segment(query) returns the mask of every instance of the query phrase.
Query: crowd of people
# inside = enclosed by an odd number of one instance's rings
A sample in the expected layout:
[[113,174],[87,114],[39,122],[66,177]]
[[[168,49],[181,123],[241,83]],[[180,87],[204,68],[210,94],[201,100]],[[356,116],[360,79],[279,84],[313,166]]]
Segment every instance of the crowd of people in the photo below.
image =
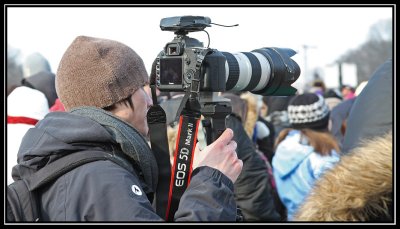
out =
[[[231,100],[232,112],[226,119],[226,129],[217,140],[210,144],[206,143],[205,120],[202,116],[197,136],[198,140],[189,185],[181,197],[173,221],[207,221],[234,222],[239,219],[245,222],[360,221],[365,222],[390,222],[394,220],[393,189],[393,64],[390,58],[380,66],[369,80],[356,89],[348,85],[335,89],[327,89],[322,81],[315,81],[309,91],[290,96],[260,96],[248,92],[238,93],[224,92],[220,96]],[[155,64],[149,76],[140,56],[129,46],[113,40],[84,36],[78,36],[70,45],[65,52],[54,74],[39,55],[32,56],[27,63],[18,70],[10,68],[18,65],[8,65],[10,71],[7,90],[7,186],[15,180],[23,179],[58,159],[83,152],[106,152],[126,164],[126,168],[110,161],[96,161],[79,166],[41,189],[39,200],[40,204],[41,221],[51,222],[56,221],[161,221],[166,219],[156,213],[154,197],[157,191],[159,167],[149,143],[149,127],[146,114],[155,101],[164,108],[167,118],[170,163],[172,168],[178,135],[177,111],[184,97],[182,93],[164,93],[154,100],[149,89],[149,79],[155,76]],[[22,74],[15,80],[17,72]]]

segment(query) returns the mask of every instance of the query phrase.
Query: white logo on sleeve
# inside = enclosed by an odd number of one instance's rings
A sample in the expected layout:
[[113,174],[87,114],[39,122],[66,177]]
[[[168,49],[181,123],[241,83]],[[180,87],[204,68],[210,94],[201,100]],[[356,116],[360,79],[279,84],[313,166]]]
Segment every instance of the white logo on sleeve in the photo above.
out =
[[140,189],[137,185],[132,185],[131,190],[132,188],[133,193],[139,196],[143,195],[142,194],[142,191]]

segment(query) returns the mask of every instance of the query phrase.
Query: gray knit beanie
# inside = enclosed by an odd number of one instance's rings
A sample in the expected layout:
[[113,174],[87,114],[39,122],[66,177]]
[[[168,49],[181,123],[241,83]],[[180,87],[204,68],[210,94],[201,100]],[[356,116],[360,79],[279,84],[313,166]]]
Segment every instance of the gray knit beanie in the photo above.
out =
[[67,49],[62,58],[59,65],[56,76],[56,87],[57,93],[61,101],[64,105],[67,111],[80,106],[92,106],[102,108],[112,105],[132,95],[136,90],[145,85],[148,81],[148,75],[142,60],[136,52],[129,47],[119,42],[111,40],[82,36],[78,36]]

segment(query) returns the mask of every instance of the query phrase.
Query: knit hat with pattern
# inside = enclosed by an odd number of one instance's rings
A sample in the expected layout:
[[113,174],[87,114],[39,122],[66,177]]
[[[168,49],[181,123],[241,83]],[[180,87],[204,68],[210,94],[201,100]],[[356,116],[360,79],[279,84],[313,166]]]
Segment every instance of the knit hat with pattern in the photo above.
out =
[[328,125],[330,111],[322,96],[312,93],[306,93],[304,94],[295,96],[289,103],[288,109],[288,113],[289,121],[294,129],[298,129],[307,128],[318,130],[327,129]]

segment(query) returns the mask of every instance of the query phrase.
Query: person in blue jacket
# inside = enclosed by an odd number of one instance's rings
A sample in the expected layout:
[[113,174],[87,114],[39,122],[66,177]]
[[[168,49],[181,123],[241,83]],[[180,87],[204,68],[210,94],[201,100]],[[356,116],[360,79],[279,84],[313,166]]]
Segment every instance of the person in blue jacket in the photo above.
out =
[[310,192],[316,180],[328,169],[332,167],[335,163],[339,161],[339,147],[337,142],[328,130],[329,114],[329,109],[322,96],[312,93],[305,93],[294,97],[289,101],[288,112],[289,121],[292,127],[282,130],[276,141],[276,150],[275,155],[272,160],[273,173],[275,180],[278,193],[281,200],[287,209],[288,220],[291,221],[298,208]]
[[[109,160],[88,163],[71,170],[40,190],[40,209],[43,221],[161,221],[152,206],[153,196],[157,186],[158,170],[156,160],[145,138],[149,130],[146,119],[147,111],[152,105],[152,101],[143,88],[148,82],[148,76],[141,58],[129,47],[117,41],[84,36],[78,36],[67,49],[62,58],[56,74],[56,88],[58,96],[68,112],[52,112],[33,128],[29,130],[23,139],[18,155],[19,164],[13,168],[13,179],[20,179],[38,170],[47,164],[73,153],[105,151],[111,153],[133,169],[131,171]],[[179,206],[174,216],[175,221],[236,221],[236,203],[234,199],[233,185],[242,170],[242,161],[236,157],[236,142],[232,140],[234,131],[227,129],[217,140],[195,155],[193,164],[197,166],[193,171],[190,184],[181,198]]]
[[393,145],[395,136],[393,126],[393,106],[397,97],[393,97],[394,80],[393,69],[393,59],[389,58],[377,68],[366,85],[353,104],[348,119],[347,130],[345,134],[341,160],[334,168],[326,173],[315,185],[311,193],[296,214],[295,219],[299,221],[337,221],[388,222],[394,222],[395,203],[393,191],[393,176],[396,170],[393,160],[396,151]]

